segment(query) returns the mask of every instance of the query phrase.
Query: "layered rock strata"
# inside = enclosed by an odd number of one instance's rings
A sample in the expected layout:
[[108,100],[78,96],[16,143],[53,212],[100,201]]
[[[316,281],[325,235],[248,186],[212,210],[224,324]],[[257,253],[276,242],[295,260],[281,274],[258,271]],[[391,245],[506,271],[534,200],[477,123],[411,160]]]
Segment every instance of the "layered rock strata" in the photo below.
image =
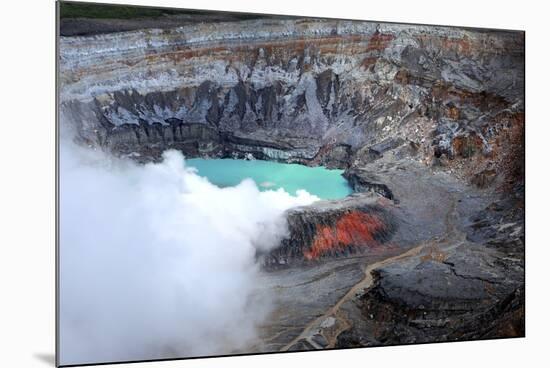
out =
[[198,23],[170,29],[152,29],[76,37],[61,37],[60,46],[61,120],[76,126],[80,138],[89,144],[107,147],[120,154],[138,153],[144,161],[157,158],[162,150],[175,147],[190,156],[224,156],[250,152],[260,158],[344,167],[370,160],[373,155],[379,155],[392,144],[408,143],[428,157],[471,157],[477,153],[491,155],[494,138],[523,116],[523,34],[519,32],[487,31],[335,20],[268,18],[235,22]]

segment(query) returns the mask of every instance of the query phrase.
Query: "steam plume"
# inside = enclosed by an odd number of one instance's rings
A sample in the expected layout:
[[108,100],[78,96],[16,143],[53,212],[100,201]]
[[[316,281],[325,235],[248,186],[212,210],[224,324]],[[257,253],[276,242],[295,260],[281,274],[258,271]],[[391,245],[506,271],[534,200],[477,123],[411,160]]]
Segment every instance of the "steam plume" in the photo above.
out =
[[180,357],[230,353],[248,346],[256,337],[255,327],[269,312],[269,300],[253,298],[258,266],[255,262],[256,249],[267,250],[275,246],[286,233],[284,211],[294,206],[308,204],[318,199],[301,190],[294,196],[281,190],[260,192],[253,180],[245,180],[235,187],[218,188],[186,166],[182,155],[175,151],[165,152],[162,163],[141,165],[61,142],[60,173],[60,357],[62,364]]

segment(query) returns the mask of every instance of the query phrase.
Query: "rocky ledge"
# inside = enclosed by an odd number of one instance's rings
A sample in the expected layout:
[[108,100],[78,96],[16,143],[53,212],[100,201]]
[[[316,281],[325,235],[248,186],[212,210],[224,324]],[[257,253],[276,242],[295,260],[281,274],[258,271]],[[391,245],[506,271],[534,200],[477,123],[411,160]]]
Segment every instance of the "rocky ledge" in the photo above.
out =
[[370,252],[385,252],[385,248],[393,246],[390,242],[396,227],[396,220],[391,210],[392,203],[383,199],[361,194],[356,194],[339,201],[322,201],[306,207],[299,207],[288,211],[287,218],[290,236],[284,240],[280,246],[263,257],[263,262],[267,268],[281,267],[305,262],[309,263],[327,258],[344,257],[353,254],[362,254]]
[[523,266],[520,259],[509,259],[502,257],[501,253],[487,250],[480,246],[468,245],[461,245],[451,250],[428,253],[401,263],[396,263],[373,270],[373,286],[358,298],[358,303],[366,324],[372,325],[360,331],[350,330],[340,336],[337,346],[390,344],[464,340],[501,337],[520,336],[524,333],[523,308],[524,289]]

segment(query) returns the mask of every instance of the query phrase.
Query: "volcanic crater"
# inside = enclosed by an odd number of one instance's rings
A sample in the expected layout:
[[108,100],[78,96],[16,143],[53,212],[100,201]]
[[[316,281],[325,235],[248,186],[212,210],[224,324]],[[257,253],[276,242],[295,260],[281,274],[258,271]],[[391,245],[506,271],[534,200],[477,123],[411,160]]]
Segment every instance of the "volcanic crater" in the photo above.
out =
[[262,263],[261,292],[276,294],[276,307],[270,318],[260,326],[261,340],[245,352],[287,351],[524,336],[524,36],[522,32],[292,17],[259,16],[243,19],[238,16],[177,25],[177,17],[157,20],[154,28],[128,22],[119,30],[115,21],[95,21],[110,27],[101,28],[91,19],[79,24],[67,23],[59,43],[60,123],[75,131],[77,142],[143,163],[159,161],[164,150],[174,149],[191,158],[249,158],[341,169],[355,192],[343,199],[322,201],[287,211],[289,234],[275,250],[258,255]]

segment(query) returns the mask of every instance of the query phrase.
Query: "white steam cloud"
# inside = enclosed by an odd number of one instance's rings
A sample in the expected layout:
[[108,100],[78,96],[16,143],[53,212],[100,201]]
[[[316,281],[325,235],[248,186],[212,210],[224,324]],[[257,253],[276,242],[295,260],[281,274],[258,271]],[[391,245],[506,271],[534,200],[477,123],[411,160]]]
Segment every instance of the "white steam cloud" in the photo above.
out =
[[141,165],[62,142],[60,168],[60,362],[66,364],[183,357],[230,353],[248,346],[256,339],[256,326],[269,314],[269,300],[254,298],[255,281],[259,268],[255,260],[256,249],[267,250],[277,245],[287,231],[283,213],[293,206],[310,204],[318,198],[302,191],[293,196],[281,190],[260,192],[253,181],[245,180],[235,187],[219,188],[186,167],[183,156],[175,151],[165,152],[162,163]]

